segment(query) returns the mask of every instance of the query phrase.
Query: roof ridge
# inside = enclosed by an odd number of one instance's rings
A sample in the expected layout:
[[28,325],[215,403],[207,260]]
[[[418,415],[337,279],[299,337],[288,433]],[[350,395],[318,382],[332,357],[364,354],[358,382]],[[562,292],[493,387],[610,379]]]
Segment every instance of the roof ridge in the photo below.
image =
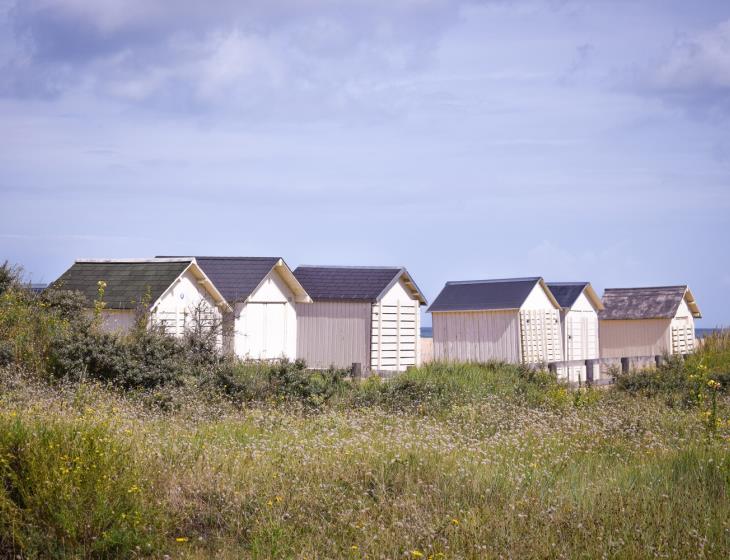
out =
[[261,260],[282,259],[282,257],[274,256],[215,256],[195,255],[190,257],[180,256],[159,256],[155,259],[176,258],[187,258],[206,259],[229,260],[250,259]]
[[546,281],[546,284],[556,286],[577,286],[590,284],[591,283],[587,281],[567,282],[554,282]]
[[155,257],[153,258],[109,259],[77,259],[73,262],[80,264],[123,264],[146,263],[151,264],[155,263],[176,262],[191,262],[195,260],[195,257]]
[[675,285],[653,286],[626,287],[624,288],[605,288],[604,293],[608,291],[629,290],[639,290],[658,289],[677,288],[681,288],[688,289],[687,283],[682,285]]
[[333,265],[306,265],[302,264],[297,266],[296,269],[303,268],[316,268],[341,269],[350,270],[354,269],[367,270],[405,270],[405,267],[401,266],[367,266]]
[[453,281],[447,281],[446,285],[480,284],[489,283],[514,282],[537,282],[543,278],[541,277],[520,277],[516,278],[489,279],[475,280]]

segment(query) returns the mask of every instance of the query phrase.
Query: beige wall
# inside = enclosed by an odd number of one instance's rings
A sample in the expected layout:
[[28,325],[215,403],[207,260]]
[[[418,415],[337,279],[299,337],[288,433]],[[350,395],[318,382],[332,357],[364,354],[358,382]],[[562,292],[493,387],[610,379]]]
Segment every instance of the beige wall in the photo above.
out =
[[348,368],[355,362],[361,363],[364,369],[370,369],[371,304],[366,302],[349,302],[332,302],[298,303],[296,307],[298,328],[297,345],[297,358],[304,359],[311,368],[326,368],[331,365],[342,368]]
[[481,312],[432,312],[434,360],[452,362],[484,362],[495,360],[516,363],[520,362],[520,330],[519,315],[517,311],[485,311]]
[[649,356],[660,355],[671,350],[670,343],[670,319],[649,319],[647,320],[599,320],[599,337],[601,358],[614,358],[638,356]]
[[[135,310],[124,310],[108,309],[101,312],[101,327],[103,331],[114,333],[127,333],[131,331],[134,326],[135,320]],[[89,315],[93,315],[92,311]]]

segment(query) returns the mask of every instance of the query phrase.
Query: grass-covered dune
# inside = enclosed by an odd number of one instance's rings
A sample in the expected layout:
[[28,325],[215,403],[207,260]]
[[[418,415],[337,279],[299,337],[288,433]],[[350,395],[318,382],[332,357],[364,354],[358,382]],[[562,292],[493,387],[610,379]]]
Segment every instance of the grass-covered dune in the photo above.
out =
[[302,559],[421,558],[730,558],[730,334],[712,336],[690,359],[669,359],[661,368],[621,375],[610,389],[572,391],[545,371],[501,364],[463,365],[436,364],[413,370],[388,381],[349,382],[342,371],[308,372],[300,362],[271,365],[244,363],[219,355],[210,332],[193,330],[177,340],[150,329],[143,305],[131,333],[110,335],[100,328],[103,285],[91,316],[77,293],[48,290],[38,296],[22,286],[18,269],[0,264],[0,558],[298,558]]
[[30,381],[6,370],[0,405],[0,558],[123,558],[139,556],[182,558],[584,558],[613,557],[726,558],[730,556],[730,468],[728,402],[720,391],[714,430],[708,428],[706,406],[685,406],[663,394],[640,394],[617,390],[571,393],[556,385],[524,377],[524,371],[510,366],[436,366],[408,373],[390,386],[372,381],[317,406],[294,399],[244,404],[221,393],[188,386],[129,394],[87,383],[51,384]]

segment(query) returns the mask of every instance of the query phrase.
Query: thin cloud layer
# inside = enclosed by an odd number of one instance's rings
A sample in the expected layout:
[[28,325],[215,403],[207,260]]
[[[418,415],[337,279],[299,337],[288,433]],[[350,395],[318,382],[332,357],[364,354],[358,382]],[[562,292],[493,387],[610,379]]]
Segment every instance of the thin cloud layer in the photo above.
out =
[[6,31],[15,38],[15,49],[2,71],[7,77],[1,92],[4,96],[50,98],[75,90],[89,91],[99,96],[171,110],[198,112],[206,110],[276,111],[288,105],[298,111],[320,107],[330,110],[352,110],[364,92],[373,92],[385,78],[409,74],[425,66],[444,31],[457,20],[465,1],[437,0],[394,2],[387,0],[343,2],[329,0],[230,1],[216,2],[190,1],[171,3],[158,0],[24,0],[13,5],[7,12]]
[[694,112],[715,114],[730,112],[730,18],[714,27],[695,34],[679,36],[667,53],[650,73],[648,86],[651,93],[662,97],[671,102],[680,103]]

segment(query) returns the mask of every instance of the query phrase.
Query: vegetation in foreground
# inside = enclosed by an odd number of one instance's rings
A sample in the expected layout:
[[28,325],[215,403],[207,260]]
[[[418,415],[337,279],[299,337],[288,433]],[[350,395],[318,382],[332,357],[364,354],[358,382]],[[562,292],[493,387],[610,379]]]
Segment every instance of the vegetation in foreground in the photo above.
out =
[[[299,363],[267,366],[206,359],[175,366],[196,345],[138,335],[105,341],[113,349],[99,350],[93,325],[75,325],[76,318],[57,303],[33,299],[12,288],[0,296],[0,348],[7,348],[0,372],[0,557],[19,558],[479,558],[612,557],[727,558],[730,554],[730,405],[724,376],[730,353],[728,337],[717,336],[690,360],[655,371],[634,372],[607,390],[570,391],[545,373],[501,364],[423,367],[387,382],[375,378],[353,385],[338,371],[309,374]],[[69,340],[86,350],[61,355],[81,356],[80,372],[55,358]],[[116,358],[118,352],[135,360],[135,370]]]

